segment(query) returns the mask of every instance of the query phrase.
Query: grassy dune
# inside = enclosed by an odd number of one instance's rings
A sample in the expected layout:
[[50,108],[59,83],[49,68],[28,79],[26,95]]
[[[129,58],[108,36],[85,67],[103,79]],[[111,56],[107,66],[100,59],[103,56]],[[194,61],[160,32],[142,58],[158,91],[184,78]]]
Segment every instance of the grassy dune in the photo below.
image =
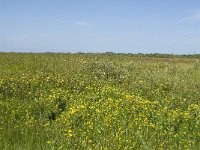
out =
[[143,55],[113,54],[109,53],[105,54],[32,54],[0,53],[0,149],[30,150],[35,149],[78,149],[82,150],[87,149],[150,149],[200,149],[200,57],[184,56],[159,55],[153,56]]

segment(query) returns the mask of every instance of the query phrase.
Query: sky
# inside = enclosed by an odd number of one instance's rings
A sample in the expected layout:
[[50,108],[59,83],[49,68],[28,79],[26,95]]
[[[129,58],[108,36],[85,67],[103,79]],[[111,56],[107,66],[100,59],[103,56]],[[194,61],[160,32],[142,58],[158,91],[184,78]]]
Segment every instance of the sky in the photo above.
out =
[[7,52],[7,51],[22,52],[105,52],[128,53],[157,53],[180,54],[200,54],[200,0],[0,0],[0,51]]

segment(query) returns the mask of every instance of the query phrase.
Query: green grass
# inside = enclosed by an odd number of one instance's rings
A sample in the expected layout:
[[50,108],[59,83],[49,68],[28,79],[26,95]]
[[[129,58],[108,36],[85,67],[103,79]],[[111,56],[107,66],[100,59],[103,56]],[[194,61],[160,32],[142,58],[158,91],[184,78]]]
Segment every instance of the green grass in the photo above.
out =
[[109,53],[103,54],[50,54],[0,53],[0,149],[15,149],[13,150],[42,149],[114,149],[200,149],[200,57],[197,55],[193,56],[155,55],[146,55],[116,54]]

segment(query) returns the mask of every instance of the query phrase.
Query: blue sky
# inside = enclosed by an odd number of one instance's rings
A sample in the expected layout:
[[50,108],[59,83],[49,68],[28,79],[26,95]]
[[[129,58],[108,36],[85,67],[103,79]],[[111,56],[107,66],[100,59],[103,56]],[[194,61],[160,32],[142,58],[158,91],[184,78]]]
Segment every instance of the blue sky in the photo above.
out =
[[200,53],[200,1],[196,0],[111,0],[0,0],[0,51],[6,51],[49,52],[101,52],[110,51],[114,52],[137,53],[160,53],[189,54]]

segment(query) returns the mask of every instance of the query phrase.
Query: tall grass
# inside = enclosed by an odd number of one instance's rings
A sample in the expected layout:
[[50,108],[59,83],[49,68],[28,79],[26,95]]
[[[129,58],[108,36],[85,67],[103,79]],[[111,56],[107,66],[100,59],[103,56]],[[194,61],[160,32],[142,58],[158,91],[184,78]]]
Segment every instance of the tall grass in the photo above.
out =
[[165,58],[142,56],[114,54],[31,54],[0,53],[0,149],[74,149],[183,149],[200,149],[200,63],[199,58],[169,56]]

